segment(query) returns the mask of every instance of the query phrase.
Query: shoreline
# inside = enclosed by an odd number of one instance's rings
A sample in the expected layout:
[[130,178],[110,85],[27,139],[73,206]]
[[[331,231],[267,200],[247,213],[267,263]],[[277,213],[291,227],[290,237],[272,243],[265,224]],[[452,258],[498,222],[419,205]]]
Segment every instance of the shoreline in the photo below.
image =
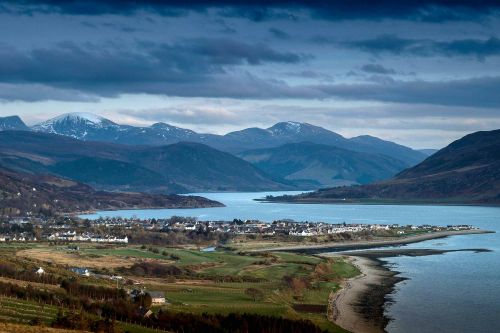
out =
[[328,252],[338,252],[348,250],[354,250],[369,249],[379,247],[385,247],[409,244],[435,239],[445,238],[451,236],[457,235],[480,234],[494,233],[494,231],[490,231],[479,229],[473,229],[469,230],[449,231],[441,231],[433,232],[412,236],[404,236],[397,238],[378,240],[355,241],[337,242],[330,242],[318,245],[314,244],[300,245],[281,246],[256,249],[252,249],[251,252],[283,251],[290,252],[300,252],[310,254],[318,254]]
[[[226,207],[226,205],[220,202],[213,200],[207,199],[215,203],[210,205],[185,206],[172,206],[168,207],[162,206],[132,206],[124,208],[120,207],[104,209],[100,209],[80,211],[75,211],[62,214],[69,216],[74,216],[79,217],[83,215],[87,215],[96,214],[99,212],[108,212],[121,211],[144,210],[155,210],[178,209],[196,209],[213,208],[217,208]],[[190,196],[195,197],[197,196]],[[185,197],[191,197],[187,196]]]
[[408,279],[400,276],[400,272],[389,268],[387,263],[381,258],[400,256],[418,256],[437,255],[452,252],[468,251],[481,252],[487,252],[491,250],[482,249],[439,250],[428,249],[395,249],[391,250],[383,250],[335,253],[324,253],[323,257],[334,257],[341,256],[346,258],[362,272],[358,276],[343,282],[340,289],[330,297],[328,307],[329,319],[337,325],[353,333],[386,333],[385,328],[391,319],[385,315],[385,305],[391,302],[391,295],[394,291],[398,283]]
[[252,199],[264,203],[302,204],[306,205],[310,204],[314,205],[316,204],[339,205],[402,205],[425,206],[473,206],[496,207],[500,206],[500,202],[477,202],[445,201],[421,200],[407,200],[409,201],[401,200],[374,200],[376,199],[358,200],[327,199],[293,200],[275,200],[263,198]]
[[385,333],[385,327],[390,320],[384,316],[384,311],[385,297],[393,291],[397,283],[405,280],[397,276],[398,272],[392,271],[385,267],[380,260],[375,260],[360,256],[348,256],[349,260],[362,272],[359,276],[347,280],[343,283],[342,288],[331,297],[328,305],[330,314],[329,319],[337,325],[353,333]]

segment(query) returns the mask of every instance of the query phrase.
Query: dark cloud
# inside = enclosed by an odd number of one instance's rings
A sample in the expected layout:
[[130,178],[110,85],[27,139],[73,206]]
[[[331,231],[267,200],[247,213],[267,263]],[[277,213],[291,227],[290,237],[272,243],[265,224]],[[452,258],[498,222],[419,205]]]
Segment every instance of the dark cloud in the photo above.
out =
[[229,5],[218,10],[218,14],[225,17],[236,18],[243,18],[255,22],[262,22],[272,20],[286,19],[287,20],[297,20],[298,18],[290,9],[284,8],[278,8],[266,5],[237,5]]
[[396,71],[393,69],[384,67],[384,66],[377,64],[366,64],[361,67],[361,70],[367,73],[376,74],[380,74],[384,75],[391,74],[396,74]]
[[86,27],[89,28],[96,29],[100,27],[111,29],[121,32],[127,33],[140,32],[144,32],[147,30],[137,28],[130,25],[114,23],[110,22],[100,23],[95,23],[87,21],[83,21],[82,20],[81,25]]
[[241,64],[245,62],[252,65],[257,65],[266,62],[289,63],[298,63],[311,58],[311,56],[287,52],[279,52],[262,43],[251,44],[245,43],[230,39],[223,39],[215,38],[211,39],[203,38],[201,39],[193,39],[168,48],[169,52],[173,53],[177,50],[185,50],[206,58],[212,63],[224,65],[231,64]]
[[[375,101],[395,103],[500,108],[500,76],[445,81],[395,80],[384,74],[392,74],[391,69],[376,65],[366,65],[362,68],[374,75],[367,82],[348,84],[325,82],[329,78],[318,71],[296,71],[291,75],[317,79],[320,84],[310,85],[305,84],[292,86],[283,81],[275,79],[265,79],[246,71],[255,66],[272,63],[296,65],[308,60],[308,56],[274,49],[262,43],[247,43],[225,38],[181,39],[174,43],[139,42],[130,47],[120,43],[94,44],[88,43],[80,45],[72,42],[64,42],[48,47],[22,51],[0,45],[0,83],[9,88],[9,93],[3,95],[3,99],[22,99],[26,100],[59,99],[69,100],[73,93],[78,100],[101,96],[114,96],[126,93],[143,93],[189,97],[219,97],[269,99],[275,98],[304,99],[320,99],[337,98],[355,101]],[[32,96],[14,91],[16,86],[32,91],[41,86],[47,87]]]
[[100,99],[95,95],[88,94],[72,89],[61,89],[39,84],[16,84],[0,83],[0,102],[16,101],[35,102],[52,100],[74,102],[96,102]]
[[293,12],[302,9],[309,11],[314,17],[330,20],[359,19],[376,19],[387,18],[439,22],[454,20],[476,20],[480,17],[490,14],[498,10],[500,6],[497,0],[480,0],[476,1],[466,0],[407,0],[403,1],[385,0],[370,1],[362,0],[343,1],[313,0],[272,0],[266,1],[194,0],[190,1],[180,0],[5,0],[4,10],[31,12],[36,11],[53,11],[61,13],[84,15],[119,14],[129,15],[139,11],[149,11],[164,15],[176,16],[182,15],[191,10],[203,11],[209,8],[217,8],[222,9],[222,15],[243,17],[255,21],[260,21],[284,17],[295,18]]
[[281,85],[277,80],[271,84],[267,81],[261,80],[249,74],[237,76],[228,68],[240,65],[254,66],[266,63],[281,63],[294,64],[306,60],[307,56],[286,52],[279,52],[263,44],[248,44],[229,39],[206,39],[191,39],[169,44],[142,42],[134,49],[128,49],[123,46],[111,43],[100,45],[91,44],[79,45],[69,42],[60,43],[52,47],[35,49],[28,52],[21,52],[12,48],[0,47],[0,82],[14,84],[40,84],[63,89],[72,89],[94,93],[101,96],[112,96],[122,93],[137,93],[170,94],[185,96],[203,96],[264,97],[274,93],[280,94]]
[[315,16],[321,18],[331,20],[359,19],[374,20],[383,19],[383,18],[434,22],[479,20],[482,17],[496,12],[500,7],[499,1],[491,0],[480,1],[462,0],[407,0],[403,1],[385,0],[369,1],[357,0],[355,1],[320,1],[314,2],[318,5],[312,7]]
[[371,83],[324,85],[318,85],[315,88],[330,96],[350,100],[363,100],[398,103],[413,104],[425,104],[451,106],[471,106],[490,108],[496,108],[500,107],[500,76],[493,77],[484,77],[445,81],[423,81],[419,80],[409,81],[402,81],[390,79],[379,80]]
[[273,36],[279,39],[286,40],[290,39],[291,37],[289,34],[279,29],[275,28],[270,28],[269,31]]
[[333,76],[325,73],[321,73],[313,70],[304,70],[302,71],[286,72],[285,75],[293,77],[298,77],[308,79],[316,79],[324,81],[334,81]]
[[371,39],[344,42],[342,45],[350,48],[357,49],[374,54],[380,54],[384,53],[397,55],[428,56],[441,56],[454,57],[458,56],[467,57],[474,57],[480,60],[494,56],[500,56],[500,39],[493,37],[486,39],[463,39],[448,41],[437,41],[426,39],[411,39],[401,38],[394,35],[384,35]]

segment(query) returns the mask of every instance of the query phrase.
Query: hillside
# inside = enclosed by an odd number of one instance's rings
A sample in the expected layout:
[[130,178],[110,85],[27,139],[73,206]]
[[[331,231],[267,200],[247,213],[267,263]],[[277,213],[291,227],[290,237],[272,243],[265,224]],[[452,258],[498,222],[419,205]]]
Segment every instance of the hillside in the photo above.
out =
[[132,162],[157,172],[183,187],[194,191],[200,189],[215,191],[241,191],[264,190],[273,190],[291,188],[291,186],[283,184],[280,179],[271,177],[251,164],[231,154],[219,151],[203,144],[186,142],[166,146],[147,148],[133,152],[129,157]]
[[500,130],[472,133],[456,141],[434,154],[418,165],[403,171],[390,180],[368,185],[326,189],[294,197],[270,198],[274,200],[279,200],[301,202],[340,202],[373,201],[459,203],[467,203],[474,204],[481,203],[500,204]]
[[418,151],[392,142],[369,136],[361,136],[349,139],[327,129],[307,123],[291,122],[280,122],[268,128],[249,128],[222,135],[199,133],[164,123],[157,123],[147,127],[140,127],[117,124],[105,118],[90,113],[68,113],[45,121],[32,127],[32,130],[39,132],[63,135],[86,141],[96,141],[134,145],[150,145],[159,146],[187,141],[201,143],[226,152],[237,153],[252,149],[269,148],[277,147],[289,143],[309,142],[328,145],[359,152],[365,152],[385,155],[401,161],[407,166],[412,166],[422,161],[427,156]]
[[0,333],[89,333],[89,331],[77,330],[71,330],[51,328],[50,327],[34,326],[16,324],[8,323],[0,323]]
[[162,195],[156,195],[140,193],[129,193],[96,191],[89,186],[69,180],[47,175],[33,175],[16,172],[0,167],[0,216],[51,215],[58,213],[97,210],[127,209],[138,208],[183,208],[214,207],[221,206],[220,203],[200,197],[194,196]]
[[170,193],[202,191],[247,191],[292,188],[272,178],[249,163],[230,154],[196,143],[179,143],[165,146],[153,147],[122,145],[101,142],[81,141],[63,136],[33,132],[5,131],[0,133],[0,165],[23,172],[38,174],[53,174],[86,183],[97,189],[108,190],[165,192]]
[[356,184],[364,184],[384,179],[388,179],[405,168],[405,163],[383,155],[356,152],[331,146],[304,142],[300,143],[288,144],[275,148],[252,150],[238,154],[238,156],[253,164],[267,173],[277,177],[286,179],[298,185],[313,187],[323,187]]
[[426,155],[426,156],[430,156],[437,152],[439,150],[437,149],[419,149],[418,151]]
[[30,128],[17,116],[8,116],[6,117],[0,117],[0,131],[9,130],[30,130]]

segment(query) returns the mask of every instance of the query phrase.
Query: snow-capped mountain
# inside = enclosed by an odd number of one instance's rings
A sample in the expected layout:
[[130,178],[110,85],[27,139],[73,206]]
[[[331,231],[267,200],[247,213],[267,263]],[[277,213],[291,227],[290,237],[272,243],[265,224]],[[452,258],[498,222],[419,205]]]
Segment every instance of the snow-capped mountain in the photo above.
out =
[[0,117],[0,131],[9,130],[29,130],[29,129],[21,119],[17,116],[9,116],[5,117]]
[[189,141],[190,138],[196,138],[199,134],[191,130],[178,127],[168,124],[160,122],[154,124],[149,127],[150,130],[155,132],[157,136],[164,138],[171,137],[175,137],[184,140]]
[[128,144],[136,144],[155,145],[168,144],[183,141],[188,141],[198,135],[195,132],[163,123],[156,123],[149,127],[138,127],[127,125],[119,125],[108,119],[91,113],[67,113],[38,124],[31,128],[35,131],[63,135],[86,141],[101,141]]
[[320,127],[305,123],[288,121],[286,122],[280,122],[266,129],[256,128],[250,128],[229,133],[224,136],[227,146],[227,150],[233,152],[239,152],[250,149],[269,148],[275,147],[290,143],[308,142],[325,144],[339,146],[343,147],[349,144],[347,139],[338,134]]
[[309,124],[304,124],[296,122],[290,121],[286,121],[288,122],[281,122],[276,124],[268,129],[272,134],[277,135],[283,135],[296,134],[301,133],[302,129]]
[[350,139],[324,128],[306,123],[290,121],[277,123],[269,128],[249,128],[229,133],[225,135],[203,134],[164,123],[157,123],[147,127],[140,127],[117,124],[105,118],[89,113],[68,113],[49,120],[32,127],[33,130],[48,133],[63,135],[87,141],[101,141],[121,144],[140,145],[165,145],[185,141],[202,143],[226,152],[237,153],[254,149],[279,147],[284,144],[306,142],[333,146],[358,152],[366,152],[374,154],[383,154],[401,160],[408,166],[414,165],[427,157],[422,153],[394,143],[376,138],[364,136]]
[[91,113],[67,113],[48,120],[32,127],[33,131],[63,135],[85,140],[88,136],[91,137],[97,133],[95,132],[102,132],[102,130],[108,131],[111,129],[115,129],[120,126],[107,119]]
[[285,122],[280,122],[267,129],[273,136],[290,137],[296,140],[307,141],[308,138],[313,138],[314,141],[319,137],[327,137],[329,141],[338,141],[346,138],[334,132],[324,129],[324,128],[306,123],[302,123],[290,121]]

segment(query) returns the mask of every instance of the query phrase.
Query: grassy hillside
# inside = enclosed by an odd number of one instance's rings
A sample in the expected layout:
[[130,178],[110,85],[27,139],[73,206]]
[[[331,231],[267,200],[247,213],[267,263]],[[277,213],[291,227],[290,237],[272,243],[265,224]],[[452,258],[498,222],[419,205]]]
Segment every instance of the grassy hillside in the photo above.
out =
[[326,189],[294,197],[269,198],[273,200],[278,200],[302,202],[398,202],[472,203],[500,204],[500,130],[471,133],[452,143],[414,167],[405,170],[390,180],[367,185]]
[[402,162],[384,155],[361,153],[343,149],[332,146],[303,142],[304,143],[288,144],[276,148],[253,150],[239,154],[239,156],[273,176],[283,178],[295,183],[317,187],[322,187],[355,184],[364,184],[384,179],[388,179],[404,169],[406,165]]

